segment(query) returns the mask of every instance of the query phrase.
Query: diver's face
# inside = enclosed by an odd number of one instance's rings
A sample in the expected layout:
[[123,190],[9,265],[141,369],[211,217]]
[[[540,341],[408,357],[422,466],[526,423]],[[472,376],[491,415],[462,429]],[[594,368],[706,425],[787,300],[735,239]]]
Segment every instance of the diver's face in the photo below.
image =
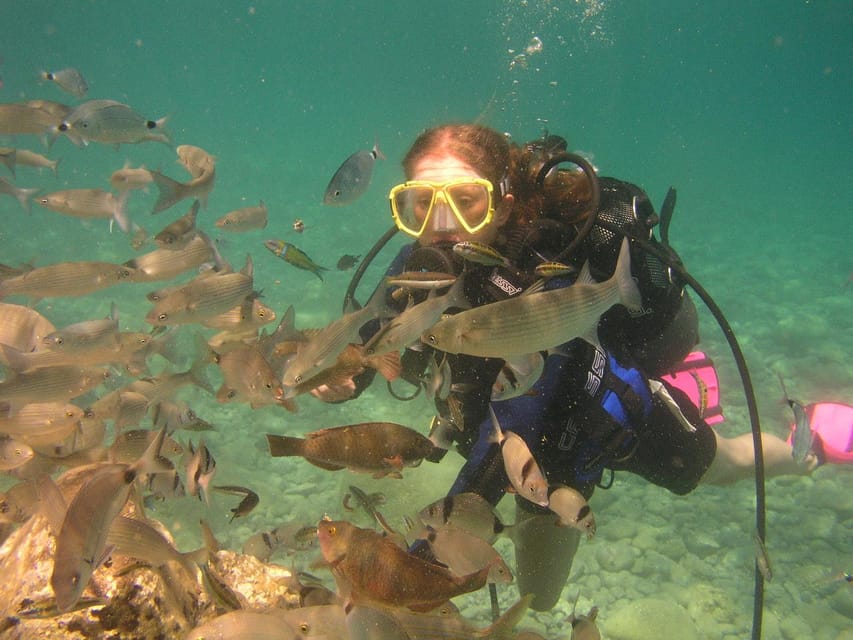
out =
[[[512,205],[512,195],[508,194],[501,200],[499,189],[495,184],[495,214],[492,222],[474,233],[470,233],[460,225],[449,205],[441,200],[435,203],[426,227],[418,240],[419,244],[426,246],[442,243],[454,243],[471,240],[489,244],[495,239],[500,228],[507,221]],[[425,155],[415,165],[409,180],[421,180],[441,183],[464,178],[484,178],[475,168],[458,158],[445,154]],[[488,198],[483,198],[482,202],[469,201],[466,205],[474,208],[482,207],[484,212],[489,206]]]

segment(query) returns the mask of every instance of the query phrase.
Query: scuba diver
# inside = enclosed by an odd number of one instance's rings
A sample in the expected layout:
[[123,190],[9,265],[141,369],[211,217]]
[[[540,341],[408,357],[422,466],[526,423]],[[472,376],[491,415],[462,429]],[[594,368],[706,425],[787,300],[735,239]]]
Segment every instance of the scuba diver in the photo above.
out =
[[[722,484],[753,476],[752,434],[723,439],[708,423],[714,414],[705,397],[711,380],[701,378],[701,365],[687,363],[699,339],[697,312],[677,273],[630,239],[630,267],[642,298],[642,309],[631,311],[617,304],[600,316],[596,335],[576,339],[530,356],[540,359],[541,373],[529,389],[517,394],[500,394],[498,383],[518,377],[520,363],[504,359],[438,352],[421,342],[403,352],[404,377],[416,385],[437,374],[436,363],[450,375],[447,394],[436,394],[437,426],[452,424],[442,432],[466,459],[448,495],[473,491],[496,505],[509,486],[499,444],[494,441],[490,406],[502,429],[522,437],[552,486],[563,483],[590,499],[596,486],[606,486],[612,471],[629,471],[682,496],[702,482]],[[477,124],[449,124],[426,130],[415,141],[402,162],[407,181],[390,190],[391,211],[397,229],[416,240],[398,253],[385,274],[443,271],[463,279],[464,302],[444,311],[450,314],[464,306],[477,307],[520,295],[547,274],[545,290],[571,286],[584,267],[598,283],[613,276],[623,237],[640,238],[674,252],[654,238],[652,231],[659,219],[645,193],[637,186],[613,178],[599,177],[584,159],[567,153],[567,141],[553,134],[523,145],[511,144],[502,133]],[[516,509],[522,539],[515,550],[519,593],[535,595],[530,607],[542,611],[554,607],[566,582],[581,534],[576,528],[555,526],[553,513],[517,496]],[[822,458],[821,433],[817,433],[814,445],[801,462],[793,461],[791,444],[771,434],[761,434],[767,475],[806,474],[828,459]],[[372,381],[375,371],[367,370],[342,386],[316,388],[312,394],[333,403],[357,396]],[[425,300],[427,293],[415,289],[399,302],[392,288],[386,292],[387,303],[398,308]],[[452,248],[467,241],[482,249],[467,259]],[[361,329],[365,344],[382,329],[375,320]],[[853,420],[848,419],[847,438],[853,431]]]

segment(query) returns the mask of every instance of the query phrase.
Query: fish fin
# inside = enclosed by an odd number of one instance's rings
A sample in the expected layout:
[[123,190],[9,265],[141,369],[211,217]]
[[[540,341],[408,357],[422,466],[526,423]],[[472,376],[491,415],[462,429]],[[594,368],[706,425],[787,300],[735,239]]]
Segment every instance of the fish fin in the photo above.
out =
[[301,456],[304,449],[304,440],[300,438],[271,434],[266,435],[271,457]]
[[288,411],[288,412],[295,413],[298,411],[298,406],[292,398],[288,397],[284,397],[278,401],[278,405],[282,407]]
[[369,358],[368,361],[371,367],[376,369],[388,382],[393,381],[400,377],[402,371],[402,367],[400,359],[400,355],[398,351],[391,351],[377,358]]
[[[152,210],[151,214],[157,214],[169,208],[184,198],[185,189],[185,185],[172,179],[157,171],[152,170],[150,173],[155,184],[159,190],[159,196]],[[202,203],[206,208],[206,201]]]
[[533,294],[538,293],[544,290],[544,287],[547,281],[548,280],[544,278],[540,278],[531,284],[528,288],[523,291],[522,295],[529,295]]
[[401,470],[403,467],[403,459],[401,455],[395,455],[397,456],[383,458],[383,462],[387,465],[393,467],[394,469]]
[[492,428],[489,433],[488,441],[499,444],[505,440],[505,435],[502,430],[497,417],[490,403],[488,407],[491,420]]
[[380,150],[379,143],[378,139],[376,139],[372,148],[372,153],[375,159],[381,160],[385,160],[387,159],[383,152]]
[[126,191],[117,196],[115,208],[113,212],[113,217],[110,222],[116,221],[115,222],[124,233],[128,233],[132,230],[130,220],[127,211],[127,203],[130,191]]
[[322,460],[305,456],[305,460],[310,463],[322,469],[332,471],[336,471],[341,470],[346,468],[345,466],[332,463]]
[[486,628],[481,630],[476,630],[472,635],[473,638],[488,638],[492,640],[509,640],[514,637],[514,629],[525,615],[535,594],[527,594],[522,597],[511,607],[504,612],[493,624]]
[[574,284],[583,284],[588,285],[597,284],[597,282],[592,275],[590,265],[588,259],[583,265],[581,270]]
[[642,309],[642,298],[636,282],[631,275],[631,269],[630,246],[626,237],[623,241],[621,246],[614,276],[618,285],[620,302],[631,311],[638,311]]

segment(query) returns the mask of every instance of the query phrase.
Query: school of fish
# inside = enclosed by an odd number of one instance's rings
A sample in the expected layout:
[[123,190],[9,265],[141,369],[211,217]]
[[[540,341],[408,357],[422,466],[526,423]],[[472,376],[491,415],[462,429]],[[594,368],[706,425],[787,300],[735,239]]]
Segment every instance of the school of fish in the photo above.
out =
[[[513,638],[530,601],[524,597],[486,628],[472,627],[448,601],[458,595],[513,580],[512,571],[492,545],[499,535],[513,532],[480,496],[464,493],[423,508],[404,532],[394,531],[363,492],[350,490],[384,532],[324,518],[314,523],[282,523],[247,540],[243,551],[266,561],[280,550],[302,554],[319,544],[323,567],[331,572],[338,587],[327,602],[290,611],[249,612],[217,580],[208,563],[209,547],[182,554],[159,532],[145,510],[156,500],[197,499],[208,505],[214,492],[235,498],[230,519],[246,517],[261,501],[253,488],[214,482],[218,464],[200,432],[215,428],[216,416],[201,419],[182,399],[182,387],[210,394],[219,402],[297,411],[296,397],[319,387],[339,385],[371,368],[390,382],[401,376],[400,353],[425,343],[447,352],[500,357],[507,361],[491,394],[495,401],[526,393],[543,370],[540,351],[593,332],[599,316],[615,304],[638,305],[625,246],[612,280],[595,284],[584,271],[575,286],[555,291],[527,293],[493,307],[468,309],[462,276],[408,272],[385,280],[364,308],[353,307],[321,328],[297,328],[295,308],[272,309],[255,285],[255,269],[276,270],[280,264],[263,253],[226,257],[210,233],[257,233],[275,220],[276,207],[262,198],[214,217],[217,158],[192,143],[174,146],[166,117],[152,118],[115,99],[86,99],[89,87],[80,70],[65,68],[38,76],[79,101],[73,105],[42,99],[0,103],[0,163],[11,177],[0,177],[0,203],[10,215],[59,215],[104,235],[115,227],[127,237],[128,260],[100,260],[97,252],[79,251],[80,260],[0,265],[0,470],[9,478],[0,503],[0,521],[17,526],[40,514],[47,519],[56,542],[50,583],[56,616],[104,605],[88,591],[94,573],[109,570],[111,554],[129,556],[155,566],[174,561],[219,611],[186,637],[299,637],[308,624],[316,638]],[[445,445],[409,426],[388,422],[342,422],[305,434],[267,433],[268,455],[298,457],[319,468],[397,478]],[[555,526],[574,526],[593,538],[596,522],[585,499],[569,487],[551,486],[527,443],[512,431],[503,431],[493,414],[493,441],[499,444],[512,491],[555,513]],[[126,161],[103,179],[112,189],[86,183],[55,190],[24,186],[31,170],[58,173],[60,160],[95,144],[117,148],[149,143],[173,147],[183,176]],[[66,297],[83,298],[112,287],[146,291],[148,310],[143,318],[127,318],[114,303],[107,317],[83,317],[57,328],[50,319]],[[321,202],[343,207],[366,193],[376,161],[385,157],[377,145],[351,154],[333,175]],[[432,357],[427,389],[448,412],[437,419],[459,429],[461,412],[446,358]],[[274,256],[323,280],[327,270],[289,240],[257,239]],[[483,265],[503,265],[507,260],[486,244],[464,243],[453,249],[463,259]],[[135,212],[136,192],[156,188],[156,200],[144,225]],[[427,289],[426,299],[400,310],[387,303]],[[417,539],[428,546],[436,562],[425,561],[405,550]],[[381,330],[365,345],[358,331],[373,321]],[[338,270],[352,269],[361,257],[347,254],[337,261]],[[543,267],[542,277],[568,273],[560,264]],[[594,627],[595,610],[575,623]],[[217,390],[208,378],[212,367],[223,382]]]

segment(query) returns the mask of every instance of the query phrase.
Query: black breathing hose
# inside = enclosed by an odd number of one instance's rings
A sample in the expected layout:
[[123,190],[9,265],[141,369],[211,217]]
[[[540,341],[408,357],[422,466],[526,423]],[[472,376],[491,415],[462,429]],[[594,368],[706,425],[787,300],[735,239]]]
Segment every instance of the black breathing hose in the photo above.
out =
[[580,155],[568,152],[562,152],[548,158],[539,170],[535,181],[537,188],[541,189],[548,174],[553,168],[562,163],[573,163],[582,170],[589,181],[592,198],[588,206],[591,213],[587,218],[575,238],[558,254],[554,258],[554,262],[559,262],[576,250],[589,234],[597,220],[601,196],[598,178],[594,168],[587,160]]
[[[713,299],[700,283],[688,273],[679,260],[675,259],[672,253],[654,244],[647,239],[630,235],[623,230],[605,221],[597,221],[598,225],[610,231],[630,238],[638,244],[642,249],[656,257],[678,274],[697,294],[709,310],[719,325],[732,352],[742,383],[749,413],[754,449],[756,511],[755,512],[757,534],[763,545],[766,535],[766,509],[765,476],[760,424],[754,390],[744,355],[730,325]],[[756,560],[755,574],[752,640],[758,640],[761,636],[764,594],[764,578]]]
[[351,279],[345,294],[342,307],[345,314],[348,310],[350,305],[354,300],[357,304],[355,297],[355,292],[365,272],[377,255],[398,231],[396,225],[388,229],[367,253],[358,266]]

